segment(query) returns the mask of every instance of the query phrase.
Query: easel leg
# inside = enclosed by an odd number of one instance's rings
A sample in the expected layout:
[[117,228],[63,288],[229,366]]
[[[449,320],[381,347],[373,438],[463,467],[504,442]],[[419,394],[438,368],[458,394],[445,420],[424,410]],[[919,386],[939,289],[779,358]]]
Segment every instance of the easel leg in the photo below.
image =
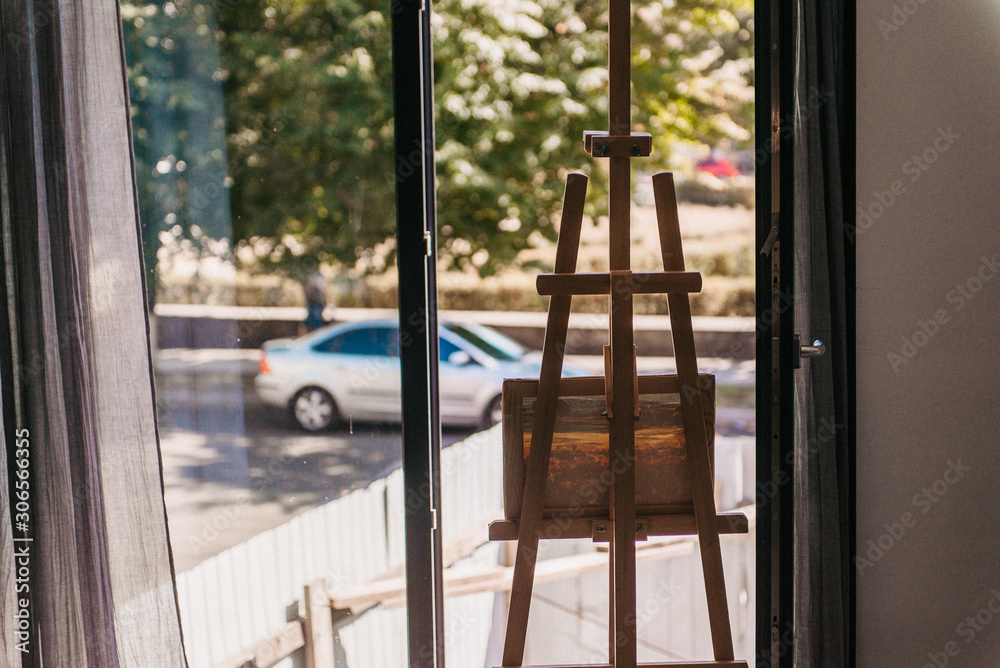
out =
[[634,352],[632,322],[632,275],[630,270],[613,271],[611,273],[611,310],[612,368],[619,370],[612,377],[614,417],[611,422],[610,441],[611,451],[609,460],[613,483],[610,497],[613,520],[614,610],[615,623],[614,668],[635,668],[637,660],[636,574],[635,551],[635,461],[634,392],[636,380],[634,372]]
[[[614,664],[616,647],[616,611],[615,580],[615,549],[614,532],[609,532],[609,648],[608,659],[609,663]],[[612,504],[611,520],[614,521],[613,508]],[[613,489],[608,497],[613,499]]]
[[[532,432],[531,447],[528,457],[524,494],[519,521],[518,546],[513,575],[503,656],[503,666],[522,666],[539,538],[542,521],[546,481],[548,473],[559,383],[561,376],[571,302],[570,295],[554,295],[550,300]],[[570,273],[575,272],[588,178],[584,175],[573,173],[567,177],[555,264],[555,273]]]
[[[681,402],[686,438],[688,460],[691,469],[694,508],[705,581],[714,651],[716,660],[733,660],[734,655],[714,497],[712,471],[708,448],[708,438],[694,346],[689,299],[686,294],[668,294],[668,303],[677,372],[681,387]],[[664,267],[665,271],[683,271],[684,267],[676,199],[672,173],[659,173],[653,177],[653,187]]]

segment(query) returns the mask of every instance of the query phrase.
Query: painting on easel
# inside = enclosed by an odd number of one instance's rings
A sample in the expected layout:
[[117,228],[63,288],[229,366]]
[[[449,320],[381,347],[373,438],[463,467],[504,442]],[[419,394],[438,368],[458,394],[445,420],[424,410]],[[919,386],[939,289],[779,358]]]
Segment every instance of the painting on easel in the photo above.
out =
[[[545,516],[571,515],[581,517],[606,517],[608,513],[611,468],[609,440],[610,424],[607,418],[603,384],[590,383],[587,378],[564,381],[567,389],[558,396],[544,504]],[[680,396],[675,388],[676,376],[640,376],[639,413],[635,421],[636,511],[642,514],[691,513],[693,500]],[[504,444],[505,480],[509,481],[508,493],[512,502],[505,505],[507,519],[517,520],[520,504],[512,501],[521,499],[533,428],[537,380],[509,380],[505,383],[504,404]],[[713,460],[715,387],[713,375],[701,373],[700,380],[710,455]]]

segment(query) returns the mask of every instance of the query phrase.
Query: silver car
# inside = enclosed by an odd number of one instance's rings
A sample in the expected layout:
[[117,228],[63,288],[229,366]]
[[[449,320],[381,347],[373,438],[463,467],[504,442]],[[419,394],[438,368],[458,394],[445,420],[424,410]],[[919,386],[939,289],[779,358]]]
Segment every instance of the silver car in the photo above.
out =
[[[258,395],[265,403],[282,408],[288,408],[298,425],[309,431],[323,430],[344,420],[400,422],[401,416],[400,371],[400,341],[397,321],[387,319],[356,322],[328,326],[297,339],[279,339],[265,343],[255,384]],[[475,324],[447,322],[440,326],[440,406],[442,423],[452,425],[492,426],[501,420],[501,391],[503,380],[509,378],[537,377],[540,367],[540,353],[530,351],[497,331]],[[562,371],[565,376],[587,375],[583,370],[568,366]]]

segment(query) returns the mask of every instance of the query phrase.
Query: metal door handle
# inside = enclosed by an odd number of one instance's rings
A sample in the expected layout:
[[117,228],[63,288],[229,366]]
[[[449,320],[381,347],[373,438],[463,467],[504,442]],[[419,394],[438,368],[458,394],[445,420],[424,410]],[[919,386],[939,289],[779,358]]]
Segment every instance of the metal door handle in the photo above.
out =
[[809,358],[821,356],[826,352],[826,346],[819,340],[815,340],[812,345],[800,345],[800,358]]
[[825,344],[819,340],[815,340],[812,345],[800,345],[800,336],[796,334],[793,338],[793,342],[796,349],[798,349],[798,354],[795,358],[795,368],[801,368],[801,358],[811,358],[820,356],[824,354],[826,350]]

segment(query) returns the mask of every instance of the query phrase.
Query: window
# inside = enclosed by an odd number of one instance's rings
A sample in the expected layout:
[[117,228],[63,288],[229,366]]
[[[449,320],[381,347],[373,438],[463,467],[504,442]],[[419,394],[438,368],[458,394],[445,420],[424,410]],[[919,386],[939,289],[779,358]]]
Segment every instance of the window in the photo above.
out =
[[399,356],[399,337],[397,329],[385,328],[358,328],[334,336],[312,347],[315,351],[320,352],[364,356]]
[[[466,541],[500,515],[503,486],[499,429],[469,438],[500,418],[500,373],[478,365],[452,366],[438,381],[442,435],[440,501],[416,460],[435,450],[423,400],[400,405],[399,384],[427,392],[435,383],[411,369],[387,310],[405,306],[402,342],[422,341],[436,321],[409,298],[419,291],[431,306],[468,311],[461,324],[444,323],[436,357],[444,363],[458,350],[481,351],[525,378],[537,374],[545,305],[535,291],[533,273],[550,265],[565,169],[590,171],[594,184],[579,271],[607,270],[605,178],[578,144],[582,131],[602,129],[603,8],[539,5],[540,19],[525,5],[514,22],[499,4],[474,0],[476,24],[493,38],[516,32],[514,51],[487,62],[466,24],[470,9],[439,3],[437,147],[451,157],[437,170],[440,226],[427,231],[421,203],[434,201],[425,185],[413,186],[422,164],[393,164],[392,145],[422,120],[412,71],[393,92],[412,104],[393,122],[388,30],[413,8],[390,15],[388,4],[335,5],[319,0],[271,0],[266,3],[130,1],[123,4],[146,258],[152,277],[160,425],[185,639],[194,666],[208,668],[281,630],[286,607],[302,597],[303,573],[323,579],[334,608],[341,594],[411,568],[432,570],[407,551],[439,539],[454,566],[492,568],[510,558],[503,544]],[[606,576],[593,572],[539,585],[541,622],[529,638],[534,664],[592,659],[606,642]],[[424,581],[407,602],[422,623],[435,617],[449,665],[497,665],[489,650],[503,635],[505,594],[487,585],[434,610]],[[400,593],[384,594],[384,582],[337,631],[349,665],[396,668],[428,638],[427,626],[407,626]],[[685,49],[699,80],[691,89],[731,85],[746,93],[750,11],[742,5],[733,35],[705,27]],[[644,567],[640,584],[661,612],[645,621],[648,640],[700,599],[700,562],[686,554]],[[260,358],[259,345],[298,334],[304,316],[323,307],[301,289],[318,274],[327,282],[325,318],[350,323],[311,347],[342,365],[330,372],[314,356],[271,360]],[[579,298],[566,375],[601,374],[607,303]],[[715,440],[728,508],[748,503],[750,429]],[[695,270],[721,266],[715,282],[727,291],[704,300],[703,309],[731,303],[747,308],[745,262],[730,263],[703,233]],[[730,564],[752,564],[752,538],[727,551],[727,580],[741,616],[740,655],[752,653],[752,585]],[[717,191],[692,167],[711,147],[679,143],[657,147],[692,168],[688,194],[739,205],[746,183]],[[708,627],[700,617],[698,638],[683,630],[648,649],[647,659],[699,658],[706,653]],[[651,329],[639,352],[640,371],[669,371],[663,331]],[[734,160],[747,151],[745,103],[731,108],[725,154]],[[246,600],[207,601],[197,584],[221,570]],[[742,418],[754,404],[746,386],[720,388],[720,405]],[[290,404],[334,421],[329,430],[297,431],[286,413]],[[543,545],[544,559],[595,553],[592,540]],[[421,277],[434,276],[425,231],[441,256],[442,289],[418,287]],[[637,262],[660,262],[655,240],[636,236]],[[395,236],[392,191],[409,193],[400,208],[410,234]],[[637,89],[659,79],[659,55],[637,70]],[[682,41],[683,21],[672,15],[666,23],[642,20]],[[573,31],[581,40],[538,38],[535,28]],[[706,228],[738,227],[751,217],[744,206],[734,218]],[[651,322],[664,313],[650,298],[638,307]],[[548,627],[577,629],[554,645]],[[643,110],[651,127],[666,123],[651,105]],[[543,126],[537,142],[512,141]],[[636,207],[649,174],[636,177]],[[400,470],[404,433],[409,481]],[[286,372],[304,379],[302,384],[280,382]],[[419,53],[393,49],[417,65]],[[259,561],[263,544],[276,563]],[[274,410],[258,401],[267,392]],[[340,379],[352,390],[337,394]]]
[[443,337],[439,339],[439,357],[441,362],[447,362],[453,353],[458,352],[461,350],[458,346],[453,343],[446,338]]
[[448,324],[444,326],[451,332],[459,336],[497,360],[504,361],[515,361],[521,359],[527,351],[524,347],[512,340],[499,334],[494,330],[468,325]]
[[[495,424],[500,396],[435,378],[436,336],[411,346],[411,335],[437,331],[436,249],[459,278],[483,283],[510,266],[480,306],[470,304],[467,284],[450,283],[441,300],[522,335],[541,307],[513,283],[530,283],[559,224],[555,203],[566,169],[579,169],[579,146],[567,142],[602,113],[602,8],[529,2],[517,8],[485,0],[438,3],[439,63],[430,63],[430,17],[413,2],[338,4],[320,0],[123,0],[101,10],[124,27],[134,131],[134,165],[121,145],[77,141],[123,108],[118,98],[91,96],[79,107],[63,104],[103,64],[119,77],[114,31],[87,18],[80,44],[62,44],[82,67],[63,72],[45,47],[68,28],[63,20],[38,23],[15,11],[2,32],[30,46],[7,84],[12,214],[4,210],[8,313],[12,346],[2,351],[6,421],[28,417],[33,435],[57,436],[40,448],[47,485],[71,486],[43,496],[37,517],[82,517],[90,522],[47,542],[63,555],[92,550],[73,575],[88,594],[65,615],[86,625],[65,636],[70,651],[109,651],[78,638],[118,635],[118,652],[134,638],[94,610],[142,621],[116,593],[139,591],[118,558],[142,532],[122,517],[143,522],[163,538],[161,492],[168,508],[174,555],[148,544],[138,571],[159,578],[158,590],[179,602],[191,667],[260,664],[285,668],[299,659],[272,651],[300,633],[329,630],[324,648],[311,647],[310,665],[403,666],[430,667],[435,653],[458,665],[491,665],[505,594],[489,576],[449,601],[447,616],[427,584],[430,572],[481,566],[490,576],[511,554],[467,538],[494,517],[502,480],[486,463],[498,459],[498,430],[473,438],[468,415]],[[704,237],[733,221],[701,226],[686,254],[726,295],[707,289],[694,310],[753,309],[750,297],[774,295],[770,312],[757,301],[756,338],[768,360],[772,331],[791,339],[791,314],[777,327],[784,291],[790,280],[798,197],[821,190],[780,188],[792,151],[781,162],[749,153],[748,88],[753,85],[751,2],[696,0],[662,11],[635,11],[636,36],[646,44],[678,50],[664,57],[643,48],[634,62],[638,103],[650,88],[664,93],[638,114],[667,143],[656,148],[690,173],[683,197],[691,206],[749,203],[754,190],[718,186],[770,161],[773,177],[762,181],[757,241],[741,259],[714,250]],[[752,588],[759,590],[758,645],[744,636],[737,654],[793,661],[784,631],[793,594],[782,566],[802,539],[800,517],[757,496],[760,509],[781,525],[761,522],[761,545],[771,545],[753,579],[753,537],[726,550],[731,602],[745,636],[753,625]],[[571,560],[565,580],[544,582],[535,592],[552,627],[573,629],[561,637],[535,624],[534,656],[547,662],[606,655],[604,575],[580,572],[575,555],[594,565],[596,549],[586,538],[542,557]],[[692,659],[707,647],[685,624],[705,628],[697,615],[698,577],[677,542],[656,567],[644,567],[640,611],[649,634],[640,641],[651,658]],[[746,366],[722,359],[701,367],[719,374],[715,461],[721,509],[752,502],[752,379],[746,383]],[[802,100],[787,84],[799,70],[782,26],[796,15],[758,5],[772,22],[759,41],[767,54],[756,97],[776,106],[758,117],[758,140],[779,135],[786,148],[784,100]],[[353,323],[314,348],[352,358],[337,372],[359,391],[334,401],[293,336],[330,318]],[[439,346],[444,359],[471,345],[530,375],[537,360],[521,346],[480,325],[460,325]],[[793,397],[789,363],[778,359],[759,412],[765,447],[787,424]],[[433,160],[414,159],[441,147],[442,226],[434,228],[433,179],[414,179],[399,200],[400,232],[395,239],[390,195],[411,174],[433,175]],[[105,279],[121,277],[119,298],[138,307],[140,285],[148,288],[149,317],[63,296],[107,293]],[[127,281],[139,273],[134,235],[119,235],[136,199],[140,207],[147,282]],[[443,92],[438,146],[433,141],[433,95],[420,110],[416,81],[429,85],[433,65]],[[779,448],[758,448],[759,484],[772,484],[770,452],[793,453],[786,428]],[[575,362],[601,373],[600,341],[585,334]],[[411,40],[389,68],[389,27],[404,23]],[[289,404],[333,419],[295,430],[287,416]],[[286,402],[277,362],[310,380]],[[655,302],[641,301],[649,341],[663,334]],[[776,255],[760,254],[756,295],[740,288],[760,244]],[[583,302],[576,329],[597,329],[605,314]],[[599,232],[606,207],[599,185],[585,212]],[[66,187],[65,173],[106,160],[110,166]],[[436,417],[467,420],[437,447]],[[149,386],[119,390],[145,378],[151,361],[156,387],[157,434]],[[795,487],[853,478],[831,467],[822,481],[787,477]],[[640,369],[669,370],[668,357],[640,353]],[[835,189],[839,162],[807,176]],[[817,132],[793,154],[827,155]],[[408,160],[394,161],[392,142],[412,149],[415,126],[425,122]],[[117,438],[143,461],[104,456]],[[167,620],[178,608],[171,599],[155,628],[179,639]],[[406,440],[399,429],[399,380],[406,386]],[[403,332],[378,324],[398,303]],[[527,124],[546,128],[542,142],[521,141]],[[838,549],[845,574],[852,556],[837,537],[824,560]],[[125,187],[114,197],[90,197],[103,182]],[[67,573],[57,573],[43,597],[66,590]],[[840,509],[852,513],[853,489],[841,489]],[[511,145],[504,170],[485,163]],[[456,376],[485,377],[487,368],[452,369]],[[816,528],[833,537],[827,514],[816,514]],[[829,104],[821,114],[794,118],[826,126]],[[41,617],[59,626],[62,612],[49,606]],[[33,209],[48,191],[49,221]],[[482,40],[513,35],[487,54]],[[490,316],[499,307],[523,311],[517,318]],[[181,666],[184,657],[160,652],[160,661]],[[113,277],[99,259],[118,255]],[[442,473],[445,501],[428,471]],[[391,117],[390,71],[398,76]],[[821,215],[838,225],[838,206]],[[851,386],[841,368],[833,385]],[[393,579],[406,570],[408,591]],[[65,655],[76,666],[93,657]],[[807,3],[801,26],[814,23]],[[408,463],[399,470],[402,439]]]

